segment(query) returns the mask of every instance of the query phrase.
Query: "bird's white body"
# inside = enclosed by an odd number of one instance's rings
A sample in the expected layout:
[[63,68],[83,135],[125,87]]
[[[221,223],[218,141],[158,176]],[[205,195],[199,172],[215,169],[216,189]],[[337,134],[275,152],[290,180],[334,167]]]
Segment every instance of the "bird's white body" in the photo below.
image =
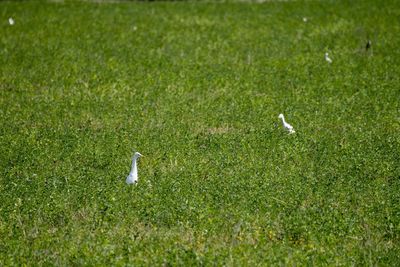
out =
[[329,54],[327,53],[325,53],[325,59],[328,63],[332,63],[332,61],[329,57]]
[[14,25],[15,22],[14,22],[13,18],[9,18],[8,20],[10,25]]
[[295,131],[293,127],[294,126],[292,126],[288,123],[286,122],[283,114],[281,114],[277,117],[281,119],[284,127],[286,129],[289,131],[289,134],[295,133]]
[[132,165],[131,170],[129,174],[126,179],[126,183],[129,184],[134,184],[138,182],[138,174],[137,163],[137,159],[142,156],[139,152],[135,152],[135,153],[132,159]]

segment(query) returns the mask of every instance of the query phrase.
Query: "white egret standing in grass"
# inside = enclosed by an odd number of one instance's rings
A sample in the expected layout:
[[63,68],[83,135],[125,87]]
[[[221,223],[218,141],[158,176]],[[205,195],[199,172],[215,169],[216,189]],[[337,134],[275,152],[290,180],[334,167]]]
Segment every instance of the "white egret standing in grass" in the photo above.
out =
[[327,53],[325,53],[325,59],[328,63],[332,63],[332,61],[329,57],[329,54]]
[[14,22],[13,18],[9,18],[8,20],[10,25],[14,25],[15,21]]
[[132,165],[131,170],[129,174],[126,179],[126,183],[129,184],[133,184],[137,183],[138,179],[138,178],[137,159],[142,156],[139,152],[135,152],[135,153],[132,159]]
[[295,133],[295,131],[291,125],[285,121],[284,115],[283,114],[279,114],[278,118],[282,119],[282,121],[284,128],[288,130],[289,132],[289,134]]

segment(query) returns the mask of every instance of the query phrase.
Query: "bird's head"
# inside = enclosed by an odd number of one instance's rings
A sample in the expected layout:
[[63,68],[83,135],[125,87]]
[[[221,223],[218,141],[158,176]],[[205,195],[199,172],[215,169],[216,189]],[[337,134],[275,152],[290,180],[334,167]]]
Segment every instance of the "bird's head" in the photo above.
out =
[[326,57],[330,56],[329,55],[326,51],[325,56]]
[[278,118],[283,119],[284,117],[284,115],[283,114],[279,114]]
[[142,156],[143,155],[138,152],[136,152],[135,151],[134,158],[138,158]]

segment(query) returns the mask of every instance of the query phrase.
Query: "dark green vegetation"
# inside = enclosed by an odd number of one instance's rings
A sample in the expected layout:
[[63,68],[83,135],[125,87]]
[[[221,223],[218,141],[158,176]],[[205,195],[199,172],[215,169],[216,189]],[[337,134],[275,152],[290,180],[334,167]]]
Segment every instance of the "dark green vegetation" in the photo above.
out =
[[[162,3],[80,4],[0,3],[0,265],[38,264],[75,265],[137,264],[144,265],[262,265],[266,264],[369,265],[398,265],[400,261],[400,125],[399,121],[400,85],[400,8],[397,1],[359,1],[352,3],[335,1],[326,3],[272,2],[260,4]],[[139,162],[139,185],[128,187],[125,183],[134,149],[145,155]],[[282,128],[278,116],[282,111],[297,133],[289,136]],[[324,52],[329,52],[334,63],[328,64],[324,59]],[[365,52],[367,38],[372,39],[372,50]],[[8,17],[14,17],[15,26],[8,25]]]

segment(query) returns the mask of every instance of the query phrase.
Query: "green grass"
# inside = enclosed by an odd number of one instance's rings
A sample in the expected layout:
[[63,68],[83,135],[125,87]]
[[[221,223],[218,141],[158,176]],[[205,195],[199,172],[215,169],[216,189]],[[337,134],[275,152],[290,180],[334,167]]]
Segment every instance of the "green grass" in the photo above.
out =
[[[245,3],[126,3],[120,4],[72,3],[0,3],[0,265],[186,265],[256,266],[261,265],[322,265],[395,266],[400,264],[400,23],[400,4],[396,1],[328,1]],[[124,184],[135,149],[144,155],[139,162],[139,185],[130,187]],[[282,112],[297,131],[295,135],[287,135],[277,117]],[[364,52],[367,39],[372,39],[372,51]],[[334,63],[328,64],[324,59],[324,52],[329,52]],[[8,25],[8,17],[15,18],[15,26]]]

